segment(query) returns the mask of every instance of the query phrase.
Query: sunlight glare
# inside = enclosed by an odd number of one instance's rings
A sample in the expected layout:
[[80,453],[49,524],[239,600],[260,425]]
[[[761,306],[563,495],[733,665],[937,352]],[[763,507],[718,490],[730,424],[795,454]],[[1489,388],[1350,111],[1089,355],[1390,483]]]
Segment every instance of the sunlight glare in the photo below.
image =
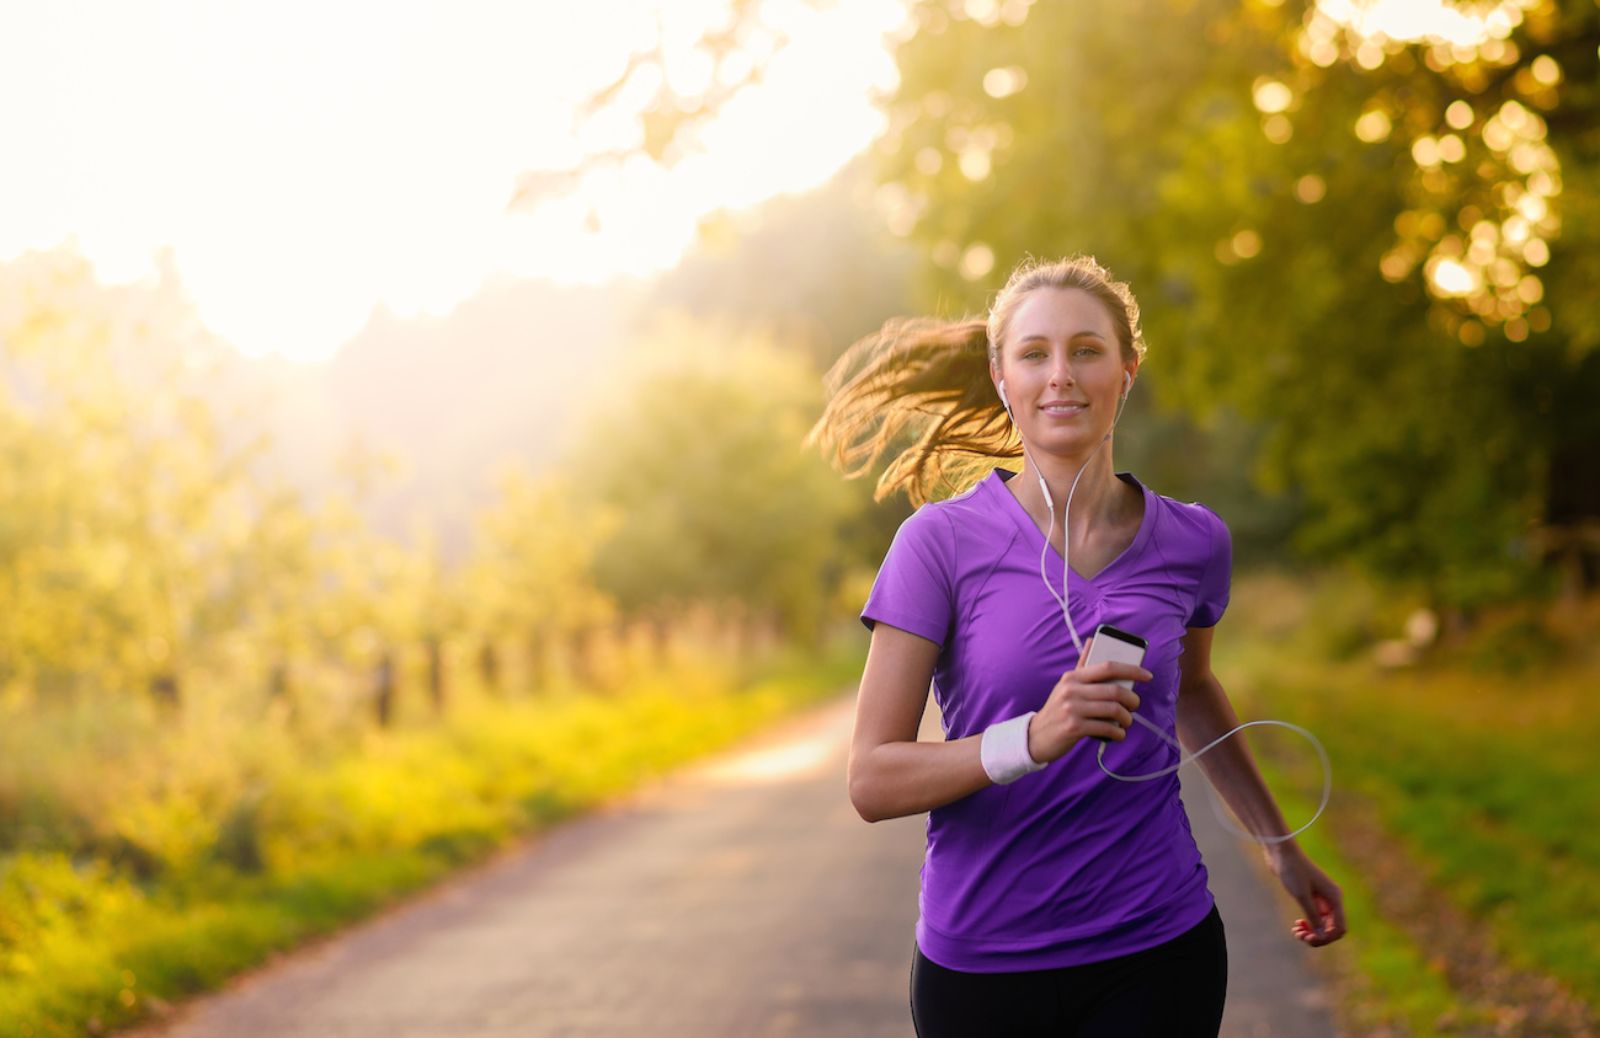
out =
[[[621,0],[566,6],[557,17],[540,4],[316,4],[303,0],[262,7],[178,1],[20,7],[0,37],[0,92],[36,101],[0,109],[0,134],[28,149],[0,167],[0,261],[67,243],[88,258],[104,281],[148,278],[165,248],[203,322],[245,353],[328,358],[381,306],[398,316],[447,313],[494,277],[512,276],[591,284],[619,275],[645,276],[671,266],[694,240],[701,216],[818,185],[882,131],[870,92],[892,86],[895,70],[882,38],[904,20],[903,0],[869,0],[814,13],[794,3],[780,8],[793,41],[766,64],[764,82],[741,96],[701,136],[705,151],[668,172],[639,162],[591,175],[576,194],[532,213],[506,211],[519,173],[573,166],[582,150],[632,139],[637,129],[628,115],[593,121],[580,142],[572,133],[576,103],[623,70],[628,55],[654,39],[657,4]],[[666,44],[676,47],[719,19],[727,0],[666,6]],[[686,57],[668,66],[670,86],[688,90],[708,83],[709,61]]]

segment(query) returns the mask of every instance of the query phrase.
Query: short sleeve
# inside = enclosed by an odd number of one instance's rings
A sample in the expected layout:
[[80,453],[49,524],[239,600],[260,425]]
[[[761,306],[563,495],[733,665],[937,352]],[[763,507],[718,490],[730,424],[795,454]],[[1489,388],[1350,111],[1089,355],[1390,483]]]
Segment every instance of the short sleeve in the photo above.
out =
[[1230,593],[1232,562],[1231,534],[1225,522],[1211,510],[1204,510],[1210,532],[1209,558],[1196,590],[1194,611],[1187,623],[1188,627],[1212,627],[1220,620],[1228,604]]
[[869,631],[880,621],[926,638],[943,647],[952,627],[955,614],[954,592],[955,552],[954,530],[948,517],[929,505],[923,505],[901,524],[885,556],[860,617]]

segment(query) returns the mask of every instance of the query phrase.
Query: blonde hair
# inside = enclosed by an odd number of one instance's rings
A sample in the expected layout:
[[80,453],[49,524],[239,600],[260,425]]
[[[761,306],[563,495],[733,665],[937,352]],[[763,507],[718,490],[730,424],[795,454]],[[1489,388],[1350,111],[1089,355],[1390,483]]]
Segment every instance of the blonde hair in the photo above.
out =
[[1029,292],[1042,288],[1083,289],[1099,301],[1110,316],[1124,360],[1142,361],[1146,351],[1137,303],[1128,285],[1118,281],[1090,255],[1076,255],[1051,262],[1028,258],[1012,272],[986,317],[948,321],[926,318],[894,318],[847,349],[824,376],[829,402],[803,442],[819,446],[846,478],[859,478],[898,440],[904,444],[878,479],[873,498],[878,501],[903,488],[914,507],[926,502],[938,484],[956,492],[981,477],[994,459],[1021,457],[1021,442],[988,377],[989,363],[999,366],[1000,350],[1015,314]]

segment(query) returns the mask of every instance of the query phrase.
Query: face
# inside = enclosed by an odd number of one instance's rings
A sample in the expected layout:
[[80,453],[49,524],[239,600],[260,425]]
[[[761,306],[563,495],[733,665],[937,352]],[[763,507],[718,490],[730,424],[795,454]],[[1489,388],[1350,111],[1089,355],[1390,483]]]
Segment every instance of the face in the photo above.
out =
[[1136,372],[1137,360],[1124,360],[1110,315],[1099,301],[1082,289],[1039,288],[1030,292],[1015,312],[1000,353],[999,369],[991,362],[991,376],[996,382],[1003,377],[1014,420],[1031,448],[1073,455],[1097,445],[1113,425],[1125,376]]

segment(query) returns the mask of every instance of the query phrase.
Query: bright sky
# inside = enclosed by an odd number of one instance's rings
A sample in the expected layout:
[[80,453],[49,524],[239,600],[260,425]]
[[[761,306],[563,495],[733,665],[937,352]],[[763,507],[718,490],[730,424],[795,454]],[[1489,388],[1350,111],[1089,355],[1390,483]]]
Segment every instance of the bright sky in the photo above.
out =
[[[506,211],[519,172],[568,165],[580,154],[570,115],[576,99],[619,74],[629,53],[651,42],[661,10],[669,43],[717,22],[718,0],[587,0],[583,2],[274,2],[85,2],[11,5],[0,43],[0,131],[9,153],[0,167],[0,263],[29,249],[74,244],[109,282],[152,277],[161,250],[169,248],[183,285],[208,326],[247,353],[314,358],[331,356],[380,303],[399,314],[444,313],[497,274],[586,282],[669,267],[691,241],[700,215],[819,184],[883,129],[868,92],[892,87],[896,74],[882,38],[904,18],[903,0],[851,0],[814,14],[796,0],[768,0],[794,39],[767,65],[767,81],[705,133],[709,151],[665,174],[644,163],[592,179],[579,197],[532,215]],[[633,127],[622,118],[596,131],[593,145],[617,144]],[[602,219],[598,234],[582,229],[591,204]]]

